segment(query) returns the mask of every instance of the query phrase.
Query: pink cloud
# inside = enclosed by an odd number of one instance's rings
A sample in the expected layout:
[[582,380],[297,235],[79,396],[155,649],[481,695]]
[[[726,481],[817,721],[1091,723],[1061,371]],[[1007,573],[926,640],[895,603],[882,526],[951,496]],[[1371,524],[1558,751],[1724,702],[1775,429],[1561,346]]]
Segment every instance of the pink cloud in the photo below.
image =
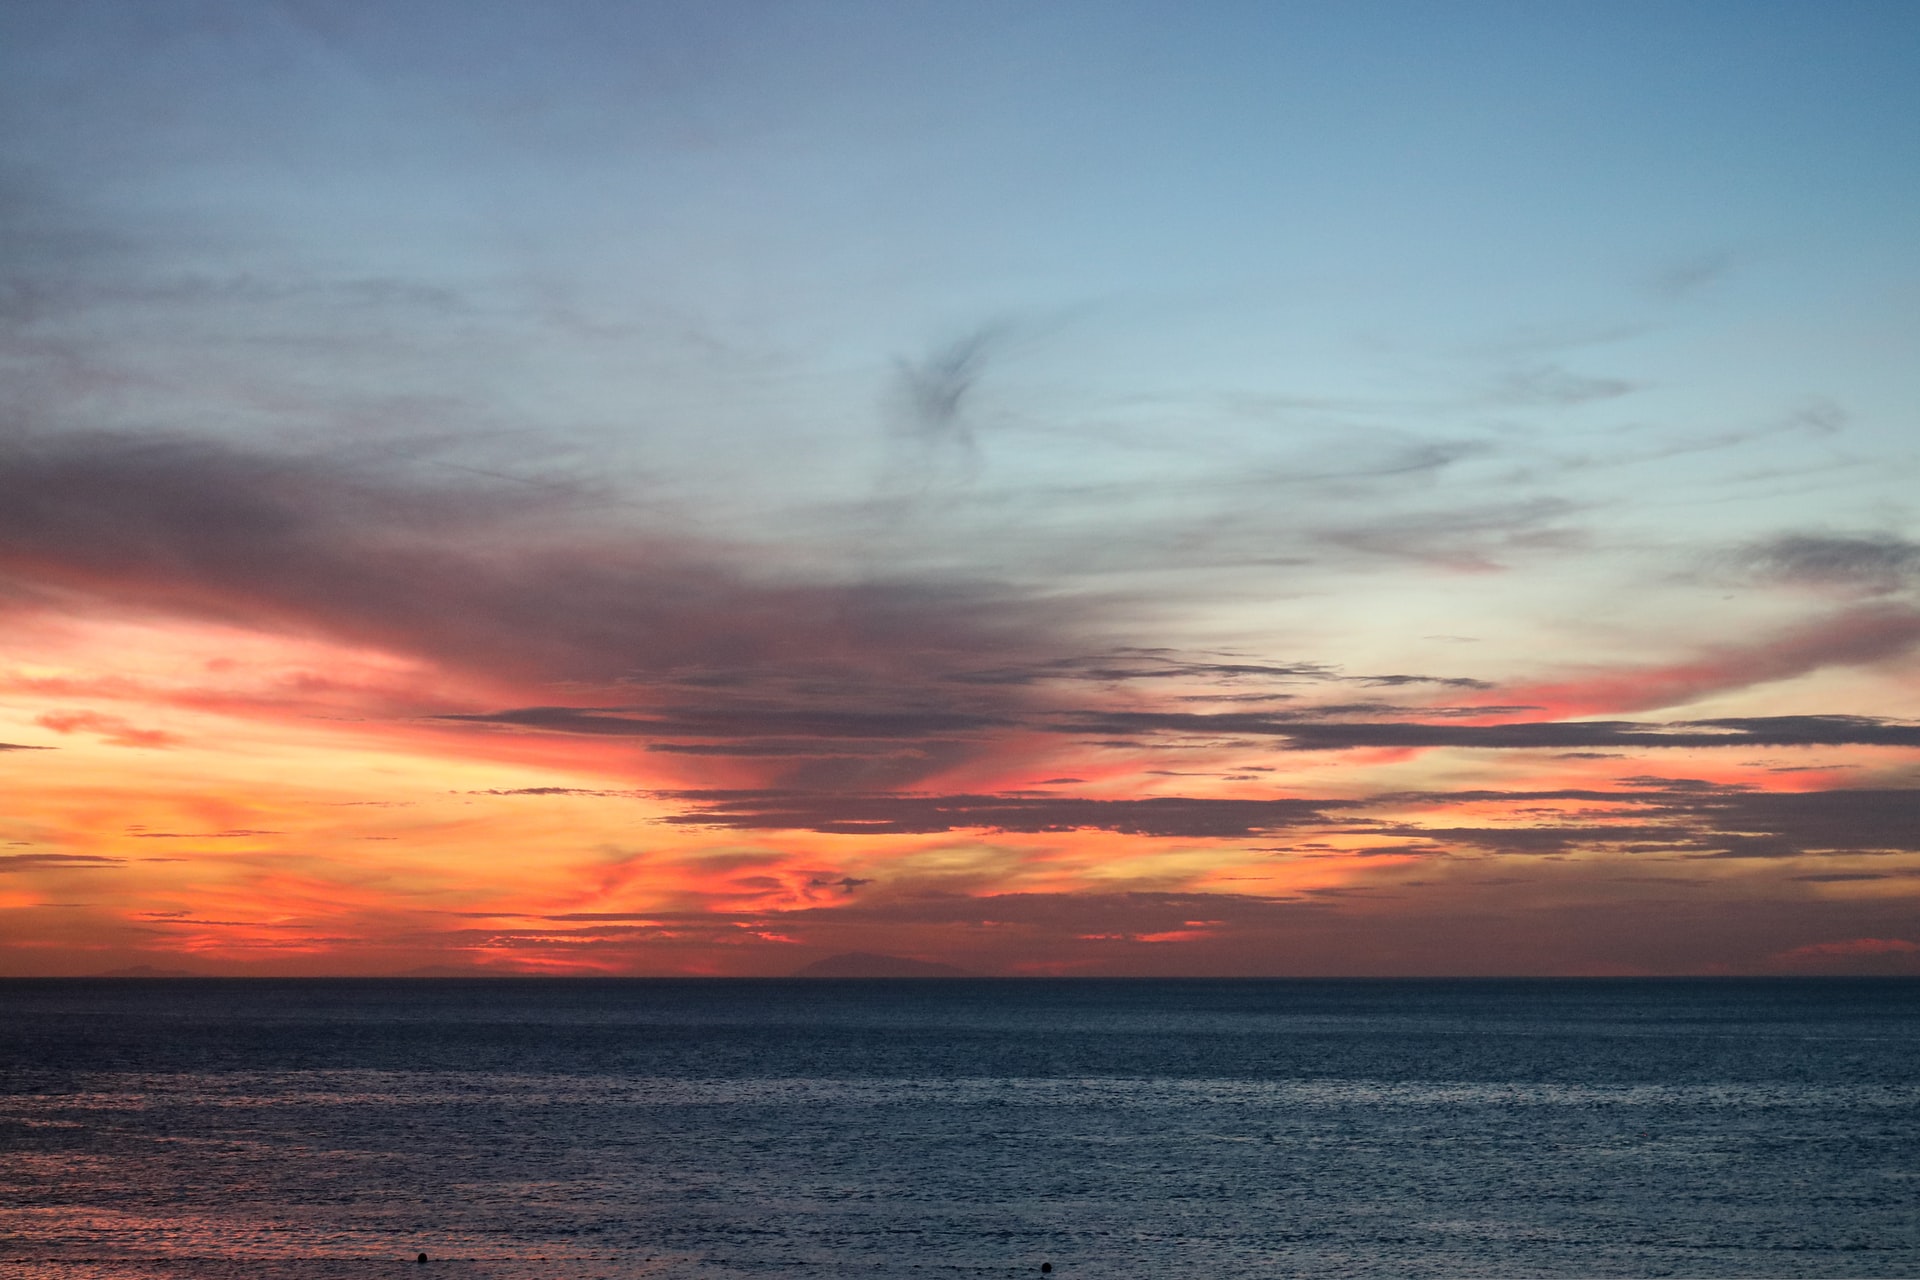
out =
[[1806,945],[1781,953],[1779,959],[1786,962],[1831,960],[1870,956],[1920,953],[1920,944],[1905,939],[1864,937],[1853,939]]
[[164,731],[139,729],[120,717],[89,711],[78,711],[67,713],[48,713],[37,718],[36,722],[43,727],[65,734],[87,731],[99,734],[104,741],[121,746],[151,748],[170,747],[178,741],[175,736]]
[[1891,605],[1853,608],[1753,643],[1714,646],[1689,659],[1667,664],[1597,671],[1567,680],[1500,690],[1499,701],[1544,707],[1561,716],[1643,711],[1683,705],[1714,694],[1797,677],[1823,668],[1868,665],[1905,655],[1920,645],[1920,611]]

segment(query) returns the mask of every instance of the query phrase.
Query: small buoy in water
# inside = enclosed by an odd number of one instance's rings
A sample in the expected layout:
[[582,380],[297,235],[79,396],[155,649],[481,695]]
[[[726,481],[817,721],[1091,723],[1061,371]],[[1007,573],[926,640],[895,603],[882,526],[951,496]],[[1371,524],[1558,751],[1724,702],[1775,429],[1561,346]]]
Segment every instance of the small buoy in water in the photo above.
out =
[[1040,1267],[1040,1271],[1043,1273],[1051,1273],[1053,1269],[1050,1262],[1043,1262]]
[[417,1264],[425,1265],[428,1261],[428,1255],[424,1252],[420,1252],[416,1259]]

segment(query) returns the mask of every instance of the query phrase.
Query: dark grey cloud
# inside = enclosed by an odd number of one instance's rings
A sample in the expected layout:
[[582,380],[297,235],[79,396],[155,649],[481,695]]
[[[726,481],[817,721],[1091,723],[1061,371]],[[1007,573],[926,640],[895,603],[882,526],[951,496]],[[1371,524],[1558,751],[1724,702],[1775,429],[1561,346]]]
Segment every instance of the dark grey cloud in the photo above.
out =
[[0,751],[53,750],[57,748],[8,743],[0,743]]
[[838,879],[815,878],[808,882],[810,887],[821,888],[838,888],[850,896],[856,889],[875,883],[871,878],[858,878],[850,876],[844,876]]
[[1571,845],[1642,843],[1667,851],[1722,858],[1772,858],[1827,854],[1920,852],[1920,789],[1892,788],[1777,792],[1670,780],[1646,779],[1652,785],[1624,790],[1576,789],[1533,792],[1471,791],[1376,797],[1375,803],[1384,805],[1414,801],[1431,804],[1504,802],[1513,805],[1582,802],[1623,810],[1628,816],[1620,822],[1595,823],[1591,811],[1566,822],[1536,813],[1519,830],[1500,828],[1432,828],[1411,824],[1384,825],[1376,829],[1394,834],[1453,838],[1487,848],[1520,849],[1532,832],[1567,833]]
[[[1073,681],[1103,684],[1164,680],[1198,681],[1232,686],[1264,682],[1296,684],[1313,682],[1348,683],[1385,687],[1428,685],[1475,689],[1492,688],[1488,682],[1466,677],[1403,673],[1348,675],[1332,664],[1313,662],[1279,663],[1249,659],[1241,655],[1198,654],[1169,648],[1120,648],[1105,654],[1052,657],[1018,666],[999,666],[956,672],[947,678],[961,683],[987,685],[1025,685]],[[1223,700],[1272,699],[1275,693],[1221,695]]]
[[638,738],[798,736],[829,738],[916,740],[934,734],[968,730],[1010,727],[1015,722],[1003,717],[947,709],[865,710],[757,706],[739,707],[669,707],[649,715],[619,708],[533,707],[478,714],[450,714],[436,718],[443,721],[513,726],[573,734]]
[[1383,722],[1335,721],[1291,719],[1282,713],[1204,713],[1126,712],[1066,712],[1049,726],[1054,732],[1078,734],[1172,734],[1214,737],[1250,735],[1271,738],[1287,750],[1345,750],[1363,748],[1410,748],[1549,749],[1561,751],[1601,747],[1690,748],[1865,745],[1920,746],[1920,724],[1860,716],[1816,715],[1723,718],[1665,723],[1618,721],[1535,721],[1489,725],[1470,725],[1405,721]]
[[1449,687],[1482,690],[1494,687],[1491,682],[1467,677],[1444,677],[1408,674],[1377,675],[1349,677],[1354,681],[1364,684],[1391,687],[1428,684]]
[[1327,809],[1341,807],[1342,802],[1300,799],[1225,799],[1178,797],[1118,800],[1022,795],[828,795],[799,792],[674,792],[696,807],[666,820],[681,825],[756,830],[802,830],[846,834],[897,835],[972,830],[1033,834],[1077,830],[1100,830],[1153,837],[1232,838],[1327,820]]
[[980,668],[953,673],[947,678],[961,683],[987,685],[1028,685],[1051,681],[1075,681],[1113,683],[1153,680],[1205,680],[1230,682],[1244,680],[1319,681],[1340,679],[1336,668],[1320,663],[1279,664],[1258,662],[1220,660],[1169,649],[1122,649],[1106,655],[1053,657],[1021,665]]
[[949,499],[972,486],[981,462],[968,402],[972,399],[989,358],[1004,336],[1001,327],[983,326],[914,360],[901,360],[895,365],[884,464],[868,515],[880,521],[873,535],[882,543],[912,542],[921,532],[934,498]]
[[1840,883],[1882,880],[1890,878],[1886,873],[1853,872],[1799,875],[1789,878],[1794,881],[1816,883]]
[[1720,856],[1793,856],[1808,852],[1920,852],[1920,789],[1850,789],[1787,793],[1753,792],[1701,798],[1690,805],[1679,799],[1668,801],[1668,812],[1690,812],[1717,830]]
[[[675,825],[890,836],[970,830],[1019,834],[1096,830],[1155,838],[1238,839],[1287,830],[1314,838],[1337,835],[1397,841],[1389,850],[1434,855],[1457,845],[1499,854],[1539,856],[1589,849],[1716,858],[1770,858],[1849,853],[1920,852],[1920,789],[1855,789],[1782,793],[1645,778],[1638,787],[1520,792],[1484,791],[1381,795],[1348,799],[1164,797],[1135,800],[1107,800],[1026,792],[983,795],[836,794],[797,790],[684,791],[660,793],[689,807],[666,821]],[[1464,803],[1509,805],[1517,819],[1505,826],[1431,825],[1369,817],[1369,812],[1417,805],[1445,807]]]
[[1802,585],[1846,587],[1876,593],[1890,592],[1920,580],[1920,544],[1896,535],[1883,533],[1848,535],[1792,533],[1748,545],[1730,554],[1734,567],[1758,579]]

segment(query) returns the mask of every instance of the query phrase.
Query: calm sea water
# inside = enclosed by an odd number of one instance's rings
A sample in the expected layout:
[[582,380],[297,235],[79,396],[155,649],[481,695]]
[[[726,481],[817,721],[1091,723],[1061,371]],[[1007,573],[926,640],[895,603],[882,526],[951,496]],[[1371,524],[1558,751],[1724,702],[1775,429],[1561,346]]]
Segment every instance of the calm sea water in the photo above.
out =
[[913,1275],[1087,1277],[1576,1275],[1920,1276],[1920,983],[1909,981],[74,981],[0,981],[0,1275],[64,1280],[104,1277],[677,1277]]

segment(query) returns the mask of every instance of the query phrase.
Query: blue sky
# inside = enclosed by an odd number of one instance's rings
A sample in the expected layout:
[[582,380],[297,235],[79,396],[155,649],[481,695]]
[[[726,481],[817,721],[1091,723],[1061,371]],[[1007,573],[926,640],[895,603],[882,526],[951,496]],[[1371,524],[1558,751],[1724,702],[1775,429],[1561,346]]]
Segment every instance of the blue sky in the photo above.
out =
[[[295,431],[354,414],[361,430],[582,432],[650,469],[752,486],[726,455],[773,451],[843,495],[872,451],[884,425],[889,369],[984,331],[997,335],[979,399],[1007,425],[993,451],[1018,465],[1033,432],[1114,420],[1232,464],[1297,426],[1246,406],[1302,400],[1419,438],[1612,431],[1702,439],[1830,409],[1877,448],[1899,448],[1914,386],[1897,353],[1913,322],[1916,206],[1912,11],[1904,6],[1360,5],[1321,6],[331,5],[18,6],[12,13],[12,163],[29,222],[60,226],[101,280],[66,332],[95,358],[137,369],[177,358],[176,342],[236,380],[271,382],[287,405],[222,407],[234,431]],[[169,413],[207,418],[200,389]]]

